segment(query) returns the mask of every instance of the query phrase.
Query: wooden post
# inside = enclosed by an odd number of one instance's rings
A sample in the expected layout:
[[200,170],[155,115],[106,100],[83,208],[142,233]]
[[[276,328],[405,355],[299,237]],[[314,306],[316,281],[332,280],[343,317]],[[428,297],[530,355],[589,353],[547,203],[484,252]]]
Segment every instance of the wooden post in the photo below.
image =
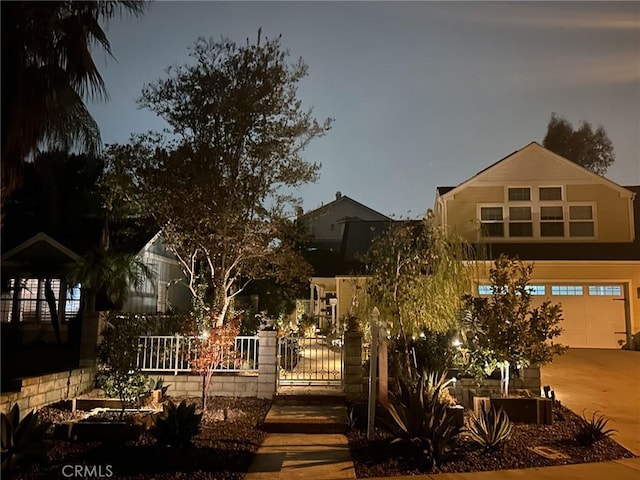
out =
[[379,310],[375,306],[371,313],[371,334],[370,357],[369,385],[368,406],[368,415],[367,440],[373,440],[374,434],[375,415],[376,403],[377,364],[378,342],[378,332]]
[[386,408],[389,406],[388,389],[388,353],[387,328],[379,328],[379,338],[380,342],[379,347],[379,372],[378,395],[380,404]]

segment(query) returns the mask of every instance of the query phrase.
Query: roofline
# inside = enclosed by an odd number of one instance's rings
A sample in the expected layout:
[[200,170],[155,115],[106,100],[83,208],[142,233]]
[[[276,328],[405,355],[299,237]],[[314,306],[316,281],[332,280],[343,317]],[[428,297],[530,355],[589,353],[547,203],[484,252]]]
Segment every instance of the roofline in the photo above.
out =
[[358,205],[374,213],[383,217],[387,220],[392,220],[391,218],[363,204],[346,195],[342,195],[341,197],[330,202],[322,206],[301,215],[298,219],[302,219],[327,208],[340,201],[344,199],[348,199]]
[[33,245],[38,242],[43,241],[49,244],[69,257],[73,260],[79,260],[81,257],[77,254],[48,235],[43,232],[39,232],[39,233],[18,245],[2,255],[1,259],[3,261]]
[[451,190],[441,195],[440,196],[436,189],[436,195],[445,198],[455,195],[462,188],[493,171],[496,168],[502,163],[528,148],[534,146],[541,149],[550,154],[554,157],[586,173],[601,182],[603,181],[620,192],[624,192],[633,195],[633,192],[605,177],[594,173],[582,166],[544,147],[537,142],[534,141],[515,151],[483,169],[475,175],[462,182]]

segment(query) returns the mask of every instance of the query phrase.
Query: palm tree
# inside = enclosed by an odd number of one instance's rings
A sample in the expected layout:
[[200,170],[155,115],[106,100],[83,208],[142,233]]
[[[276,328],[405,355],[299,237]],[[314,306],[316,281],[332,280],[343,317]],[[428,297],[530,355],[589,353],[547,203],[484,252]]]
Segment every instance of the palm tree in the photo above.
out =
[[120,308],[128,296],[131,287],[138,288],[146,278],[154,278],[155,274],[136,254],[118,252],[104,248],[98,248],[83,256],[79,261],[72,265],[66,275],[67,283],[72,284],[80,284],[82,289],[81,302],[80,308],[76,316],[69,323],[69,342],[79,347],[80,342],[83,314],[87,311],[92,311],[98,308],[110,310]]
[[111,18],[118,13],[127,12],[137,16],[144,12],[147,2],[137,1],[21,1],[1,2],[2,34],[1,54],[2,70],[2,116],[1,121],[2,187],[1,200],[2,204],[21,183],[23,163],[39,148],[53,146],[64,149],[74,148],[93,154],[102,146],[98,126],[85,105],[84,99],[107,99],[108,95],[103,80],[91,56],[91,45],[99,45],[111,56],[110,44],[99,22]]

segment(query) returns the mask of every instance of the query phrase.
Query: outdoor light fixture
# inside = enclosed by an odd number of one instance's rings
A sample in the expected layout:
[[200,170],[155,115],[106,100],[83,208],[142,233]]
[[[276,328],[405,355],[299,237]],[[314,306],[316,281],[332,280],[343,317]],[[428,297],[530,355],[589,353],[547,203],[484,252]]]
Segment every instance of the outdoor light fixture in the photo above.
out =
[[457,347],[461,346],[462,344],[462,342],[458,339],[457,338],[452,341],[452,346]]
[[200,337],[202,340],[206,340],[208,338],[209,334],[209,332],[207,331],[203,331],[200,336]]

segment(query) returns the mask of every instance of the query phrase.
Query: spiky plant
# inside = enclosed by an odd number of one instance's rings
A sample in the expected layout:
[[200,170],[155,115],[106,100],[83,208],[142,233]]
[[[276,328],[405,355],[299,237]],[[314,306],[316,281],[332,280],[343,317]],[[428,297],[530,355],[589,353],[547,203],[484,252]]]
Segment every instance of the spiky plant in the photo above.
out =
[[49,426],[49,424],[40,421],[37,411],[32,410],[20,421],[20,408],[16,403],[8,414],[3,413],[0,415],[1,419],[1,453],[2,455],[1,466],[2,471],[4,472],[10,469],[11,465],[24,461],[42,459],[46,457],[47,445],[45,441],[45,434]]
[[170,401],[163,406],[163,413],[158,416],[154,425],[150,430],[150,434],[161,444],[177,447],[191,446],[193,437],[200,432],[200,425],[203,413],[195,414],[196,404],[187,404],[184,399],[177,407],[174,402]]
[[605,429],[609,419],[598,411],[596,411],[592,414],[591,418],[587,418],[583,410],[583,414],[580,420],[580,426],[578,431],[574,437],[575,441],[580,445],[585,446],[590,445],[596,442],[612,436],[612,435],[618,431],[614,429]]
[[[433,389],[429,389],[429,376],[426,371],[418,379],[417,385],[408,385],[401,381],[399,383],[399,396],[390,394],[390,403],[388,410],[394,422],[389,428],[396,437],[392,442],[405,442],[413,446],[417,451],[424,466],[431,469],[436,465],[443,462],[451,448],[453,438],[458,432],[455,423],[455,418],[447,409],[448,405],[440,400],[440,392],[444,385],[440,381]],[[431,377],[432,382],[435,377]]]
[[510,437],[512,426],[507,414],[502,408],[497,410],[492,406],[488,412],[484,403],[482,403],[480,414],[477,416],[473,413],[468,429],[470,436],[474,441],[488,450],[493,450],[497,448],[502,444]]

